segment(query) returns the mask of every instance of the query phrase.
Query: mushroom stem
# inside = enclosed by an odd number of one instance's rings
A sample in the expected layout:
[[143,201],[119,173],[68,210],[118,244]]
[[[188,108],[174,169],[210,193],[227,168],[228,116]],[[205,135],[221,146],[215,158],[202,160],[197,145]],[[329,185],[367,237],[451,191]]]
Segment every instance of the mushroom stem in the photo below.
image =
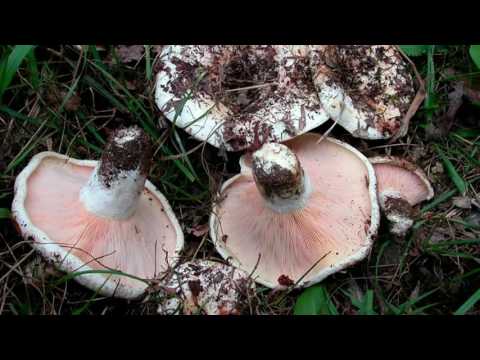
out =
[[297,157],[287,146],[276,143],[267,143],[253,154],[253,176],[259,191],[265,200],[268,207],[277,212],[282,213],[287,213],[304,208],[312,191],[312,187],[308,177],[301,165]]
[[100,160],[97,164],[88,182],[82,189],[80,193],[80,199],[88,211],[98,216],[113,219],[127,219],[135,213],[139,198],[142,193],[151,162],[151,145],[147,135],[139,127],[135,126],[117,130],[111,135]]
[[389,222],[390,232],[395,235],[402,237],[406,235],[414,223],[414,210],[407,200],[404,199],[398,191],[385,191],[380,193],[379,200],[381,208]]

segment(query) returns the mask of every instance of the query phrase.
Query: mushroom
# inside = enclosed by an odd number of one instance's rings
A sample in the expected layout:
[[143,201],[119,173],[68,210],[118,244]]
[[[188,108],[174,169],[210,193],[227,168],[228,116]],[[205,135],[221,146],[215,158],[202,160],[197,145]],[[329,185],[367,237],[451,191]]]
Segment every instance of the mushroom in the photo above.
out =
[[161,57],[161,68],[157,76],[156,89],[156,102],[158,107],[168,119],[200,141],[206,141],[216,147],[224,146],[227,151],[238,151],[250,148],[257,148],[265,142],[280,142],[304,133],[326,122],[330,118],[321,106],[314,84],[310,66],[309,47],[304,45],[280,45],[214,46],[193,45],[189,46],[168,46],[164,48]]
[[248,304],[248,299],[255,288],[255,284],[246,272],[224,264],[207,260],[193,260],[177,266],[163,282],[163,300],[158,308],[158,313],[164,315],[174,315],[179,314],[190,315],[194,314],[219,315],[238,315],[243,313],[245,308]]
[[330,117],[354,136],[366,139],[385,139],[395,136],[404,136],[408,127],[408,121],[414,112],[420,103],[414,100],[415,94],[413,80],[401,53],[392,45],[321,45],[312,47],[310,54],[311,65],[315,72],[314,81],[322,105]]
[[183,249],[183,232],[166,198],[146,179],[151,163],[151,146],[147,135],[139,127],[130,127],[113,132],[99,161],[74,159],[54,152],[43,152],[35,155],[18,176],[15,183],[15,194],[12,206],[12,214],[24,238],[32,241],[32,245],[48,260],[65,272],[79,274],[74,278],[85,286],[105,296],[133,299],[141,296],[147,287],[147,279],[152,278],[176,263],[177,254]]
[[368,159],[373,165],[377,179],[378,187],[378,195],[380,206],[382,211],[390,222],[390,231],[394,234],[400,236],[404,236],[413,225],[415,214],[413,207],[418,204],[424,201],[429,200],[434,197],[434,191],[424,172],[415,165],[403,159],[390,156],[379,157],[381,156]]
[[218,252],[235,266],[250,273],[256,281],[270,288],[294,285],[298,287],[309,286],[363,259],[370,250],[379,225],[379,211],[376,193],[376,181],[373,167],[363,155],[349,145],[328,137],[319,142],[320,135],[308,133],[282,144],[274,143],[265,144],[252,155],[245,155],[241,162],[242,172],[222,185],[219,203],[215,205],[210,218],[210,234]]

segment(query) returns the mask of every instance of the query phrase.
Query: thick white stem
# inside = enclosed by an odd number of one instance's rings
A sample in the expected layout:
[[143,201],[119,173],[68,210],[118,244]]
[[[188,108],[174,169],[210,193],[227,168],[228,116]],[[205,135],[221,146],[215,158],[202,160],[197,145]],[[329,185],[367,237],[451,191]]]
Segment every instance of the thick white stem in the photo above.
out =
[[257,151],[253,154],[253,172],[257,187],[265,200],[267,206],[273,210],[280,213],[287,213],[302,209],[306,206],[313,189],[309,178],[299,162],[297,156],[286,146],[281,144],[271,143],[263,145],[261,149]]
[[143,191],[150,164],[151,148],[148,136],[137,126],[118,130],[112,135],[102,155],[88,182],[82,189],[80,193],[80,200],[88,211],[98,216],[113,219],[125,219],[135,214],[139,198]]
[[100,161],[86,184],[80,193],[80,199],[88,211],[98,216],[113,219],[126,219],[133,215],[137,207],[138,200],[143,190],[146,179],[146,176],[142,175],[138,169],[134,170],[122,171],[118,174],[118,179],[110,183],[110,187],[106,186],[99,175]]

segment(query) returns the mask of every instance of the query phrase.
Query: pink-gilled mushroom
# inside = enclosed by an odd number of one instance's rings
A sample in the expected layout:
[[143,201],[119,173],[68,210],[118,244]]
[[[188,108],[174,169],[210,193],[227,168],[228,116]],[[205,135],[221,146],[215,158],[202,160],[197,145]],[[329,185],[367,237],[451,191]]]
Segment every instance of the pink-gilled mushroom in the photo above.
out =
[[390,222],[390,231],[394,234],[400,236],[404,236],[412,226],[414,222],[414,206],[424,201],[432,199],[434,195],[434,191],[425,173],[417,166],[403,159],[390,156],[381,156],[368,159],[373,165],[377,179],[379,203],[382,211]]
[[331,118],[348,131],[354,136],[366,139],[386,139],[405,135],[409,121],[423,100],[423,92],[420,88],[416,96],[412,75],[409,70],[409,65],[394,45],[320,45],[312,46],[310,54],[312,68],[315,72],[314,79],[321,103]]
[[310,64],[309,45],[283,45],[209,46],[195,45],[193,46],[168,46],[163,49],[161,60],[161,68],[157,75],[156,92],[156,102],[158,107],[168,119],[200,141],[206,141],[216,147],[224,146],[227,151],[238,151],[249,148],[256,148],[266,142],[280,142],[304,133],[326,122],[330,118],[321,105],[313,81]]
[[255,284],[246,272],[224,264],[207,260],[193,260],[177,266],[168,274],[166,279],[162,279],[163,298],[158,308],[158,313],[162,315],[174,315],[179,314],[190,315],[195,314],[218,315],[240,315],[248,305],[248,301],[255,288]]
[[130,299],[140,297],[147,287],[147,281],[177,262],[178,253],[183,249],[183,232],[166,198],[146,179],[151,163],[151,146],[147,135],[137,126],[115,131],[111,136],[100,160],[78,160],[53,152],[43,152],[34,156],[24,170],[18,175],[15,185],[15,195],[12,206],[12,214],[24,238],[32,241],[32,245],[49,261],[65,272],[79,274],[74,278],[83,285],[104,295]]
[[326,138],[319,142],[320,136],[309,133],[288,141],[284,144],[270,143],[264,145],[252,155],[246,155],[242,160],[242,172],[225,183],[222,188],[219,201],[213,209],[210,220],[210,234],[218,252],[233,265],[250,273],[257,282],[272,288],[291,285],[309,286],[363,259],[370,250],[379,225],[379,211],[376,192],[376,180],[373,167],[363,155],[350,146],[332,138]]

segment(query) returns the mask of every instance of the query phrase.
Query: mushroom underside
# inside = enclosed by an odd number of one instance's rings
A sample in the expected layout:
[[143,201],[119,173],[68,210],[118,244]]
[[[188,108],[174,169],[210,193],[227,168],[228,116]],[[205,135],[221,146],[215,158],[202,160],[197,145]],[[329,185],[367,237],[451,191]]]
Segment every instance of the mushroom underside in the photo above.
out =
[[395,235],[404,236],[413,225],[416,215],[415,206],[424,201],[430,199],[434,196],[434,192],[425,174],[419,168],[405,160],[393,157],[378,157],[370,159],[374,167],[378,185],[378,195],[382,211],[389,222],[390,232]]
[[430,190],[424,180],[423,180],[412,171],[393,165],[386,163],[375,163],[374,167],[378,185],[378,193],[381,194],[387,192],[395,192],[402,195],[400,196],[409,202],[413,206],[430,198]]
[[373,171],[365,161],[360,160],[359,155],[348,148],[330,139],[317,144],[319,137],[312,134],[307,134],[286,143],[297,155],[313,187],[312,193],[305,208],[288,213],[277,213],[267,206],[258,191],[252,175],[244,168],[242,173],[225,184],[222,194],[223,199],[218,205],[211,224],[217,248],[224,258],[231,257],[234,264],[249,272],[256,270],[253,277],[259,282],[271,287],[295,283],[301,279],[300,285],[316,282],[333,273],[363,258],[369,250],[378,225],[378,211]]
[[[87,182],[95,166],[95,161],[84,162],[53,155],[43,158],[21,186],[25,186],[28,190],[22,204],[16,206],[17,211],[20,206],[23,210],[14,212],[21,228],[25,225],[36,246],[42,253],[56,256],[55,262],[65,271],[104,270],[115,270],[144,279],[150,279],[168,268],[167,262],[174,262],[178,240],[177,227],[167,213],[161,199],[156,196],[155,192],[147,187],[154,187],[148,184],[140,196],[136,212],[126,220],[115,220],[96,216],[88,212],[79,198],[80,191]],[[123,286],[135,288],[145,288],[146,284],[130,277],[104,274],[105,279],[120,281]],[[69,264],[82,264],[77,268],[71,268]],[[66,257],[81,261],[65,261]],[[26,220],[19,215],[24,211],[26,215]]]

